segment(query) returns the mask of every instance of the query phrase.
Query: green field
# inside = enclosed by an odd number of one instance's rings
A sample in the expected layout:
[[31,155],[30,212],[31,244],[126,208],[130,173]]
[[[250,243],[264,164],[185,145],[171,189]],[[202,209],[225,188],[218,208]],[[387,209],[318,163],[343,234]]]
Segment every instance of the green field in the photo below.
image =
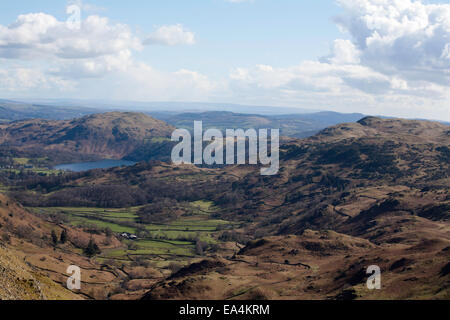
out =
[[161,256],[170,259],[174,259],[181,257],[195,257],[195,246],[192,242],[172,241],[146,240],[139,240],[135,242],[138,248],[129,250],[124,248],[120,249],[115,249],[108,252],[104,253],[103,257],[108,258],[122,258],[127,255],[134,256]]
[[28,208],[36,213],[45,214],[61,214],[68,218],[70,225],[81,227],[95,227],[101,229],[108,228],[116,234],[126,232],[142,236],[136,241],[123,240],[123,247],[103,252],[100,258],[109,259],[127,260],[132,256],[157,256],[169,260],[175,260],[184,257],[195,257],[195,244],[197,240],[210,244],[217,244],[218,227],[232,225],[233,223],[222,220],[213,219],[209,216],[217,210],[214,203],[206,201],[197,201],[189,204],[189,215],[180,217],[176,221],[166,224],[151,224],[143,225],[137,224],[137,212],[141,207],[114,209],[92,208],[59,207],[45,208]]
[[93,225],[99,228],[110,228],[113,232],[118,233],[127,232],[132,233],[136,233],[136,228],[131,227],[123,224],[125,222],[134,223],[137,216],[135,212],[137,209],[129,209],[129,211],[122,209],[112,209],[90,208],[60,207],[52,207],[50,208],[31,208],[32,211],[45,214],[61,214],[65,215],[73,226]]

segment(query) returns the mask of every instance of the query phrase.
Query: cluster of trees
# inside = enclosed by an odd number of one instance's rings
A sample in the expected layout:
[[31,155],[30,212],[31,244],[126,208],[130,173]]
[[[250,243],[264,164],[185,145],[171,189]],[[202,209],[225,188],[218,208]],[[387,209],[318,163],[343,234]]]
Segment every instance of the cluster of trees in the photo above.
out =
[[91,257],[92,257],[101,253],[101,251],[97,244],[95,243],[93,239],[90,239],[90,240],[87,246],[83,251],[86,256]]
[[150,178],[144,182],[139,184],[139,188],[145,191],[150,202],[154,202],[155,199],[170,198],[180,202],[189,202],[212,198],[216,193],[222,190],[225,190],[223,186],[217,183],[211,181],[199,183],[190,183],[174,181],[168,181]]
[[101,170],[96,170],[80,173],[66,173],[58,175],[40,176],[30,172],[25,172],[21,175],[17,175],[11,178],[10,185],[16,186],[11,194],[16,200],[25,205],[34,207],[43,206],[53,207],[75,206],[109,208],[136,206],[151,204],[162,199],[172,199],[179,202],[188,201],[188,202],[215,198],[218,193],[225,192],[229,186],[221,184],[217,181],[212,180],[185,182],[172,181],[141,175],[142,171],[150,169],[153,163],[141,163],[136,166],[117,171],[117,177],[120,182],[113,184],[96,184],[91,181],[89,185],[77,186],[80,180],[96,181],[98,177],[103,174]]
[[68,235],[66,230],[64,228],[59,237],[58,236],[54,230],[52,230],[51,235],[52,244],[57,247],[58,243],[65,244],[68,240]]
[[137,212],[139,218],[139,222],[143,224],[165,224],[177,219],[176,208],[177,210],[178,203],[176,200],[167,198],[160,198],[158,199],[154,199],[154,202],[143,207]]
[[242,244],[246,244],[249,240],[250,242],[250,238],[248,235],[231,230],[232,231],[226,231],[222,232],[220,236],[219,235],[219,240],[225,242],[236,242]]
[[73,181],[84,178],[94,178],[101,175],[101,170],[95,170],[77,173],[71,172],[61,172],[57,174],[52,174],[48,175],[28,170],[23,170],[18,172],[13,171],[8,173],[4,178],[8,178],[8,185],[19,187],[26,190],[31,190],[38,189],[38,191],[46,193],[56,191]]
[[66,206],[87,207],[114,208],[118,208],[141,205],[147,202],[146,194],[142,190],[125,185],[93,185],[84,187],[68,188],[57,191],[47,196],[39,193],[28,193],[19,191],[10,193],[13,197],[25,206],[44,207],[62,207]]
[[127,185],[116,184],[118,185],[97,185],[85,186],[77,188],[67,188],[56,192],[47,197],[47,202],[48,206],[85,206],[90,207],[113,208],[127,207],[132,206],[146,204],[146,193],[137,188],[134,188]]

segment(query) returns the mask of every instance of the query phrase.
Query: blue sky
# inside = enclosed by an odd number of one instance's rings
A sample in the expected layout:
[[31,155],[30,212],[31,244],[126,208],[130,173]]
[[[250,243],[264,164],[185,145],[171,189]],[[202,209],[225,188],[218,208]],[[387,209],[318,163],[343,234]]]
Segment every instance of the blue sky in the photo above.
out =
[[[76,98],[117,100],[227,102],[254,105],[269,105],[400,116],[450,119],[448,87],[450,66],[450,6],[447,1],[381,0],[323,0],[313,1],[291,0],[244,0],[239,2],[227,0],[103,1],[28,1],[3,2],[0,17],[0,98]],[[80,28],[68,28],[66,8],[75,4],[81,9]]]
[[[112,22],[125,23],[135,30],[145,35],[153,31],[159,26],[181,24],[196,34],[197,45],[179,48],[156,46],[139,54],[141,58],[166,70],[175,71],[184,68],[192,68],[203,72],[223,75],[236,66],[251,66],[255,64],[268,64],[279,66],[296,63],[305,59],[315,59],[328,52],[331,42],[341,34],[331,18],[339,12],[339,8],[333,1],[325,0],[310,1],[288,0],[275,1],[271,0],[258,0],[257,4],[253,1],[238,3],[231,3],[224,0],[200,1],[173,0],[157,1],[140,0],[126,1],[98,1],[92,0],[88,2],[95,7],[87,12],[82,12],[82,16],[97,14],[108,17]],[[3,3],[0,15],[0,24],[9,25],[21,14],[27,13],[44,12],[63,20],[67,18],[66,10],[67,2],[61,1],[56,5],[54,0],[34,1],[19,1]]]

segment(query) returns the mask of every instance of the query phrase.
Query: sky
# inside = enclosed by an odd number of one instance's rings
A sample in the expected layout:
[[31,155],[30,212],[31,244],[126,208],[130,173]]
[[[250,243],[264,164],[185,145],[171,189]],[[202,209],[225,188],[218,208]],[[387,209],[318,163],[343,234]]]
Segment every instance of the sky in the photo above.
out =
[[450,121],[450,1],[388,0],[166,0],[134,0],[130,1],[108,0],[44,0],[36,1],[15,0],[2,3],[0,13],[0,99],[92,99],[99,100],[213,102],[315,109],[414,118],[424,118]]

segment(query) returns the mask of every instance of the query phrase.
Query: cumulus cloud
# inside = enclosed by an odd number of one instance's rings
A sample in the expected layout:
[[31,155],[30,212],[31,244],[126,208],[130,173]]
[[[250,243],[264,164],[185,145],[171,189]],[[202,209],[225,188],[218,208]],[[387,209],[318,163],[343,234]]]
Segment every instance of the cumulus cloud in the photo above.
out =
[[[198,98],[207,96],[210,91],[214,89],[214,84],[206,76],[191,70],[183,69],[176,72],[164,72],[156,70],[147,64],[134,59],[133,52],[142,50],[144,46],[141,40],[125,24],[113,24],[106,18],[95,15],[89,16],[80,21],[79,29],[46,13],[33,13],[19,16],[10,26],[0,26],[0,67],[0,92],[35,91],[56,89],[60,91],[75,90],[98,97],[104,95],[111,97],[113,91],[118,99],[126,98],[129,93],[129,99],[165,99]],[[160,43],[168,45],[191,44],[195,43],[195,35],[180,25],[161,27],[146,40],[146,44]]]
[[426,117],[435,118],[450,117],[448,105],[449,93],[448,87],[426,81],[414,82],[407,81],[398,75],[388,75],[356,62],[353,55],[344,54],[343,56],[338,54],[319,61],[303,61],[298,65],[280,68],[264,65],[258,65],[252,68],[235,68],[230,75],[230,87],[233,94],[241,103],[260,104],[263,100],[266,104],[299,106],[348,112],[359,112],[369,114],[380,114],[407,117]]
[[175,25],[170,25],[162,26],[150,35],[144,42],[144,44],[151,45],[155,44],[171,46],[182,45],[191,45],[195,44],[195,35],[192,31],[186,30],[180,23]]
[[300,65],[284,68],[274,68],[270,66],[259,65],[251,69],[247,69],[239,68],[233,71],[230,76],[233,80],[239,82],[242,86],[266,89],[273,89],[304,92],[341,92],[351,89],[357,89],[371,93],[391,90],[398,87],[398,82],[393,82],[391,78],[387,76],[360,65],[354,64],[346,64],[324,63],[316,61],[304,61]]
[[66,76],[70,74],[75,78],[100,76],[108,72],[122,68],[128,64],[132,50],[141,50],[142,46],[141,42],[130,30],[125,24],[111,24],[108,19],[94,15],[88,17],[80,23],[80,28],[72,28],[66,21],[59,21],[53,16],[42,13],[31,13],[33,14],[20,15],[14,23],[8,26],[0,26],[0,57],[8,59],[27,61],[35,60],[44,61],[50,61],[57,66],[51,67],[51,73],[55,75],[60,74]]
[[[336,107],[340,110],[407,116],[421,114],[436,118],[450,118],[450,109],[448,105],[450,97],[450,4],[425,4],[420,1],[402,0],[337,0],[345,11],[335,19],[342,31],[349,35],[351,39],[338,39],[334,41],[329,55],[314,61],[303,61],[299,65],[281,68],[259,65],[252,68],[237,68],[231,72],[232,88],[244,99],[253,91],[264,99],[271,100],[275,97],[287,104],[299,104],[323,108]],[[361,110],[354,110],[357,104],[361,105]]]
[[338,39],[334,41],[331,55],[328,56],[321,59],[322,62],[328,62],[334,64],[360,64],[360,57],[361,53],[351,41],[342,39]]
[[398,75],[413,81],[421,80],[449,84],[450,59],[448,57],[450,41],[450,4],[425,4],[420,1],[402,0],[337,0],[346,12],[335,19],[341,28],[349,33],[361,55],[361,63],[389,75]]
[[[136,62],[125,72],[120,72],[106,78],[102,83],[104,89],[109,93],[109,97],[122,100],[161,101],[200,101],[207,100],[213,97],[216,93],[218,86],[215,82],[210,80],[208,76],[192,70],[183,69],[173,72],[165,72],[157,69],[143,62]],[[115,89],[120,86],[120,90]]]
[[127,26],[121,24],[111,25],[107,18],[96,16],[90,16],[82,21],[79,29],[70,28],[66,22],[59,21],[54,17],[50,15],[42,13],[34,13],[32,14],[20,15],[14,23],[6,27],[0,25],[0,57],[19,59],[29,59],[47,57],[54,57],[64,59],[72,59],[93,58],[108,55],[113,55],[125,50],[133,49],[138,50],[142,47],[139,39],[133,35]]
[[113,72],[126,72],[133,63],[132,55],[130,50],[123,50],[113,55],[106,55],[91,59],[77,59],[67,60],[63,63],[59,63],[56,67],[49,68],[48,72],[53,75],[76,79],[89,78],[99,78]]
[[282,68],[261,65],[250,68],[236,68],[230,75],[230,89],[238,102],[252,104],[264,104],[300,106],[318,109],[325,109],[346,112],[359,112],[367,114],[380,114],[404,117],[425,117],[439,119],[449,119],[449,113],[448,102],[450,98],[447,87],[431,83],[424,82],[411,88],[405,80],[396,76],[389,76],[359,64],[340,64],[315,61],[304,61],[298,65]]
[[10,67],[6,69],[0,69],[0,87],[13,92],[25,92],[34,89],[55,89],[67,91],[73,90],[75,85],[72,81],[53,76],[49,76],[39,69],[35,68],[15,66],[17,67]]

